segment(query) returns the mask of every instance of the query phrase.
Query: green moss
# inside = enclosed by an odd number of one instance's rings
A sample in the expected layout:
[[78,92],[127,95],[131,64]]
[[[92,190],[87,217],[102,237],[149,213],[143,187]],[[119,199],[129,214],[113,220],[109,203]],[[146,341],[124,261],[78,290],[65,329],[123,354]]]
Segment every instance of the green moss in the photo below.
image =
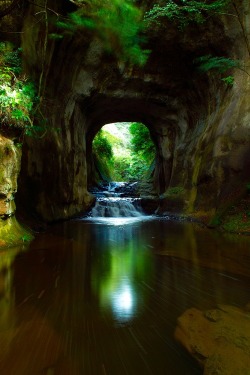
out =
[[95,182],[98,182],[102,180],[105,181],[111,181],[112,179],[110,173],[110,166],[107,161],[106,161],[98,156],[99,155],[94,155],[95,166],[96,168]]
[[179,197],[178,198],[183,195],[184,195],[185,191],[185,189],[184,188],[180,186],[175,186],[177,187],[171,187],[165,192],[163,196],[165,197],[163,198],[175,198]]
[[189,201],[187,209],[187,213],[192,213],[194,210],[194,205],[197,195],[197,181],[201,165],[202,158],[200,157],[202,156],[197,156],[196,159],[193,172],[192,179],[192,188],[190,192],[189,199]]
[[15,217],[12,217],[6,220],[0,220],[0,236],[1,240],[0,242],[0,246],[8,247],[18,245],[18,244],[22,244],[25,242],[30,242],[34,238],[31,232],[30,231],[19,224]]
[[220,216],[216,214],[217,215],[214,215],[208,224],[209,227],[217,227],[221,224],[221,220]]
[[247,211],[242,213],[237,213],[234,215],[229,216],[224,219],[224,222],[222,226],[224,230],[231,232],[241,232],[250,233],[250,218]]

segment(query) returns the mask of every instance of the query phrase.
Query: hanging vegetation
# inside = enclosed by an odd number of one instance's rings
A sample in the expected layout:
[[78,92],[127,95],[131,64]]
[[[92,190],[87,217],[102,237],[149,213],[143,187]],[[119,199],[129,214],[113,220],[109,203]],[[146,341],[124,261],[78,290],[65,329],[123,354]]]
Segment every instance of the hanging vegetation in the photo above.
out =
[[[67,33],[75,33],[77,30],[86,29],[93,31],[102,42],[106,51],[115,55],[118,59],[139,65],[144,65],[150,52],[142,48],[143,41],[142,32],[144,28],[143,17],[143,13],[135,4],[133,0],[89,0],[83,1],[72,1],[78,6],[78,10],[70,14],[67,20],[60,21],[56,24]],[[54,33],[53,37],[57,37]]]
[[29,132],[33,125],[31,117],[34,104],[36,100],[36,93],[34,85],[22,72],[21,67],[21,58],[20,56],[21,52],[20,48],[16,49],[9,42],[0,42],[0,105],[1,127],[12,127],[21,129],[25,133],[29,133]]

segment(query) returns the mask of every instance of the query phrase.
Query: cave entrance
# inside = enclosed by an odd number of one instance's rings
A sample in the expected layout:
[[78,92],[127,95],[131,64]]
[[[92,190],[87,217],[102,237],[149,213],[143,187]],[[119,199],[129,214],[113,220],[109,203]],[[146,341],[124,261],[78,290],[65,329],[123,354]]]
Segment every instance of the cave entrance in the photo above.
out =
[[146,212],[149,213],[142,204],[142,197],[146,195],[148,196],[152,193],[153,177],[156,155],[156,147],[151,137],[150,132],[146,125],[140,122],[117,122],[103,125],[95,135],[91,145],[91,174],[88,175],[92,182],[89,186],[89,191],[96,196],[96,202],[89,215],[93,220],[100,219],[104,220],[112,218],[118,223],[124,222],[124,217],[127,220],[136,220],[143,216]]
[[148,181],[151,179],[154,168],[154,164],[156,152],[156,148],[154,143],[151,138],[148,128],[143,124],[139,122],[118,122],[104,125],[95,136],[92,143],[92,156],[93,164],[92,183],[97,184],[101,182],[109,182],[113,181],[120,182],[127,182]]

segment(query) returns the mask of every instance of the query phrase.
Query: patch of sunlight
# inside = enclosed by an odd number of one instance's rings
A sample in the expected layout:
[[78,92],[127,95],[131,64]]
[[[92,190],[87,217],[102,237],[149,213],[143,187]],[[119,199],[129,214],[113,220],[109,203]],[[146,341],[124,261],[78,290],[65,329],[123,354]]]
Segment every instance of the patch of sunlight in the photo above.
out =
[[103,126],[102,130],[117,138],[121,142],[115,142],[112,144],[113,152],[115,156],[121,155],[126,156],[132,151],[130,150],[131,144],[131,134],[129,130],[129,128],[131,124],[130,122],[120,122],[118,123],[113,123],[107,124]]

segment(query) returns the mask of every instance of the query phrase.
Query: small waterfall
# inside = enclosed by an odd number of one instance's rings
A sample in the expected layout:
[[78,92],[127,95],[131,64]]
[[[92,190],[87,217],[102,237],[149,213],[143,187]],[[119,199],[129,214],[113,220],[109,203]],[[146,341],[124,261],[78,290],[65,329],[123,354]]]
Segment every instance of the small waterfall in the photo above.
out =
[[105,198],[98,198],[94,207],[91,212],[91,217],[138,217],[143,215],[136,206],[137,200],[130,198],[116,198],[109,197]]
[[121,197],[124,193],[124,191],[130,184],[113,182],[108,185],[108,190],[102,191],[102,193],[98,192],[94,192],[97,198],[95,205],[90,213],[90,217],[101,217],[120,218],[139,217],[143,215],[140,209],[140,198],[135,198]]

